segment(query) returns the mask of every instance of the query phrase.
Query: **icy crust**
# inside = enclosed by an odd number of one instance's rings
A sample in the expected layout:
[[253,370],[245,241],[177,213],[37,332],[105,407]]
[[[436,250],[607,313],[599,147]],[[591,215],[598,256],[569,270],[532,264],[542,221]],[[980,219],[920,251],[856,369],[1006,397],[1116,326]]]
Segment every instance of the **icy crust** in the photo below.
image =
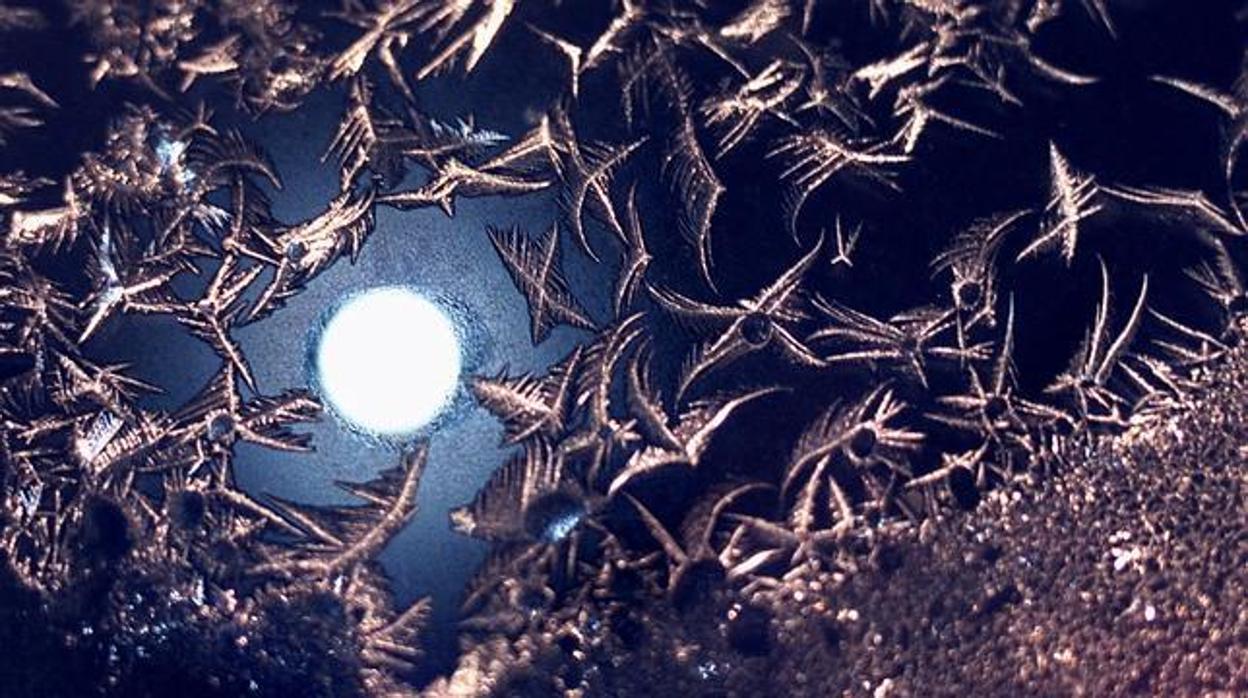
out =
[[1148,409],[1122,434],[1097,438],[1071,437],[1052,441],[1042,464],[986,496],[974,512],[936,514],[917,527],[905,524],[879,527],[820,564],[807,564],[746,588],[716,587],[680,611],[640,578],[633,590],[617,577],[554,608],[517,620],[509,633],[488,634],[462,657],[457,672],[428,691],[435,696],[557,695],[570,684],[585,686],[585,695],[644,696],[660,685],[672,695],[754,696],[917,695],[1234,695],[1248,690],[1248,516],[1245,507],[1248,444],[1248,353],[1241,348],[1194,376],[1200,385],[1186,399]]
[[422,657],[419,636],[430,610],[426,599],[398,609],[375,559],[382,548],[411,518],[425,457],[423,446],[406,453],[401,464],[366,483],[342,483],[342,488],[363,503],[341,506],[300,505],[272,498],[265,508],[241,494],[195,487],[170,493],[155,505],[136,495],[91,497],[66,525],[64,544],[57,550],[64,572],[42,589],[29,568],[0,551],[0,674],[4,696],[166,696],[173,687],[186,696],[371,696],[413,692],[405,681]]

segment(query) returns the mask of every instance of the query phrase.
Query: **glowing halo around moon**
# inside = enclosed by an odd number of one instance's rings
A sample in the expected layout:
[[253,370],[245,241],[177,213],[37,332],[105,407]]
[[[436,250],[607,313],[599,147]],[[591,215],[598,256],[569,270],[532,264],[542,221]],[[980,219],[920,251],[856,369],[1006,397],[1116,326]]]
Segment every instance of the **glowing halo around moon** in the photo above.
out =
[[435,304],[410,289],[396,286],[371,289],[351,297],[338,308],[319,332],[313,365],[320,391],[336,415],[362,431],[386,437],[410,435],[432,421],[451,402],[457,390],[462,364],[460,344],[454,323]]

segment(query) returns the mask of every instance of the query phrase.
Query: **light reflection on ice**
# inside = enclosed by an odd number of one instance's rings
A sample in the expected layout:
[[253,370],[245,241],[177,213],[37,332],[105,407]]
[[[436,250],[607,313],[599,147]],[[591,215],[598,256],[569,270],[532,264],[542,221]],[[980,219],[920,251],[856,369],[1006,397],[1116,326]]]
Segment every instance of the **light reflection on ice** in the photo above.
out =
[[404,287],[384,287],[363,292],[344,303],[320,332],[315,357],[316,378],[322,393],[336,414],[361,430],[382,435],[410,434],[433,420],[446,407],[458,388],[462,359],[458,335],[452,321],[432,302]]

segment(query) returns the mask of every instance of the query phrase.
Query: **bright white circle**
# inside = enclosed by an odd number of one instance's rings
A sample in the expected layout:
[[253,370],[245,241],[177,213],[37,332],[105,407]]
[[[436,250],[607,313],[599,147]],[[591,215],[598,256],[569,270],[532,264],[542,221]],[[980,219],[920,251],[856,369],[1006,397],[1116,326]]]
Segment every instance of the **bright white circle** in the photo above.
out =
[[418,294],[401,287],[386,287],[363,292],[344,303],[322,329],[315,358],[320,388],[336,413],[362,430],[383,435],[400,435],[414,432],[437,416],[456,392],[461,366],[461,353],[454,325],[438,307]]

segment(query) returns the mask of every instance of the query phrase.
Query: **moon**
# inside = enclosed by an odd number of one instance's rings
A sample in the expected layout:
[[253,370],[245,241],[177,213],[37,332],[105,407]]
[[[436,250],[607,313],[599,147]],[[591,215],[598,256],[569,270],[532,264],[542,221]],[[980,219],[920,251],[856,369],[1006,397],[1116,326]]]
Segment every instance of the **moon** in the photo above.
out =
[[334,413],[357,428],[381,436],[409,436],[436,418],[451,401],[458,387],[462,362],[460,344],[455,324],[437,305],[407,287],[374,288],[351,297],[338,308],[320,332],[315,357],[315,369],[320,390]]

